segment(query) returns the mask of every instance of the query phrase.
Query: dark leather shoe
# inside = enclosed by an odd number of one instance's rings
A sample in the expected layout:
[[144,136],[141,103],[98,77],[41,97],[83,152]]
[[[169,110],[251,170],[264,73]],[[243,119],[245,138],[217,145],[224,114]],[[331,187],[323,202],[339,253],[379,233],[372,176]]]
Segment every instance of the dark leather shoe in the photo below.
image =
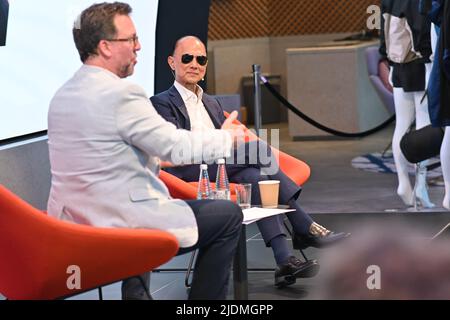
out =
[[153,300],[153,298],[151,295],[151,294],[144,292],[139,292],[141,293],[136,293],[132,295],[122,295],[122,300]]
[[284,287],[295,283],[297,278],[307,278],[315,276],[319,272],[320,266],[316,260],[309,260],[304,262],[294,256],[290,256],[286,264],[278,265],[275,271],[275,286],[280,287]]
[[148,289],[150,286],[150,272],[148,272],[143,274],[125,279],[122,282],[121,292],[122,294],[122,300],[153,300],[153,299]]
[[298,249],[302,250],[309,247],[322,248],[330,246],[336,244],[351,235],[348,233],[342,232],[338,233],[330,232],[324,235],[323,234],[311,235],[313,234],[303,235],[294,233],[292,240],[294,249]]

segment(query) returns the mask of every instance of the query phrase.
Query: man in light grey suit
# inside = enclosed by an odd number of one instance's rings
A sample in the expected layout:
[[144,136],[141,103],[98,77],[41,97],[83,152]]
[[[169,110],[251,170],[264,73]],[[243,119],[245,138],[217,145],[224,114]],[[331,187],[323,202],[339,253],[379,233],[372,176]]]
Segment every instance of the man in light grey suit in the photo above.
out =
[[[235,138],[235,126],[229,121],[222,126],[222,130],[211,130],[210,134],[202,135],[179,129],[159,116],[149,101],[143,89],[122,79],[133,73],[140,45],[133,22],[129,16],[132,8],[127,4],[115,2],[96,4],[83,11],[75,23],[73,31],[74,39],[83,65],[56,93],[50,104],[48,119],[48,138],[52,176],[52,182],[48,205],[49,214],[58,218],[84,224],[106,227],[157,228],[173,233],[179,241],[180,254],[200,248],[189,298],[196,299],[222,299],[226,297],[230,266],[240,232],[242,213],[238,206],[229,201],[217,201],[207,200],[187,202],[171,199],[167,188],[158,178],[159,160],[188,163],[194,158],[209,160],[229,156]],[[149,274],[142,276],[144,287],[132,278],[122,283],[122,298],[146,298]],[[187,152],[179,153],[180,146]],[[203,146],[209,146],[206,153]]]

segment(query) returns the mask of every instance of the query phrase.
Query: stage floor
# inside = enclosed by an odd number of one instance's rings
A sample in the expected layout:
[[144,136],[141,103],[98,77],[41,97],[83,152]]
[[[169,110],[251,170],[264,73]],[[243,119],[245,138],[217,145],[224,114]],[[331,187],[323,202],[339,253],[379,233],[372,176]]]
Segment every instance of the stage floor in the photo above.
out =
[[[434,186],[429,189],[431,199],[436,205],[436,209],[419,212],[413,212],[403,204],[396,194],[397,179],[395,174],[377,173],[359,170],[352,167],[351,162],[354,157],[375,152],[382,152],[392,139],[393,126],[364,139],[307,141],[293,141],[289,138],[287,124],[273,124],[268,128],[280,128],[280,149],[308,163],[311,167],[311,177],[305,185],[299,200],[303,208],[312,215],[314,220],[332,230],[351,232],[355,234],[368,227],[379,228],[380,232],[390,225],[397,225],[416,228],[413,237],[422,238],[430,238],[450,221],[450,212],[445,211],[441,206],[444,190],[443,186]],[[295,300],[300,299],[314,299],[314,294],[321,276],[308,279],[297,279],[297,283],[284,289],[274,288],[274,271],[249,271],[249,296],[250,300],[279,299]],[[156,300],[176,299],[186,299],[187,291],[184,285],[185,273],[180,271],[171,271],[167,272],[153,272],[151,280],[151,293]],[[274,269],[275,264],[271,249],[265,247],[256,225],[252,223],[247,230],[247,252],[249,269]],[[161,269],[183,269],[187,267],[190,253],[173,259]],[[104,299],[120,299],[120,282],[103,288]],[[316,259],[323,264],[322,253],[333,252],[333,248],[319,249],[310,248],[305,251],[309,259]],[[98,299],[97,291],[91,291],[71,298],[76,300],[87,299]],[[229,299],[233,298],[232,278],[230,280]],[[300,257],[299,252],[294,253]]]
[[[395,193],[397,181],[395,174],[376,173],[358,170],[351,166],[351,160],[359,155],[375,152],[382,152],[391,140],[393,127],[388,128],[376,134],[362,139],[309,141],[292,141],[288,135],[287,124],[270,125],[270,129],[280,127],[280,149],[307,162],[311,166],[312,176],[305,186],[299,200],[305,210],[311,213],[314,219],[331,230],[357,233],[367,227],[375,228],[379,225],[380,230],[387,225],[399,225],[416,228],[415,238],[430,238],[450,221],[450,212],[445,212],[441,206],[444,191],[443,187],[430,187],[431,200],[438,206],[434,209],[421,212],[411,212],[411,208],[406,208]],[[250,271],[249,276],[249,298],[254,300],[265,299],[314,299],[313,293],[318,284],[318,278],[298,279],[296,284],[283,289],[278,289],[273,286],[274,280],[274,271]],[[169,272],[153,272],[151,283],[151,291],[154,299],[186,299],[187,293],[184,283],[185,272],[171,271]],[[257,268],[270,269],[276,267],[271,250],[265,247],[255,223],[247,228],[247,245],[248,265],[250,269]],[[168,269],[186,269],[190,254],[174,258],[173,260],[161,268]],[[104,287],[104,299],[120,299],[120,283]],[[332,249],[320,249],[306,249],[307,258],[317,258],[320,264],[322,253],[334,250]],[[72,299],[97,299],[97,292],[93,291],[75,297]],[[234,298],[231,279],[229,299]]]

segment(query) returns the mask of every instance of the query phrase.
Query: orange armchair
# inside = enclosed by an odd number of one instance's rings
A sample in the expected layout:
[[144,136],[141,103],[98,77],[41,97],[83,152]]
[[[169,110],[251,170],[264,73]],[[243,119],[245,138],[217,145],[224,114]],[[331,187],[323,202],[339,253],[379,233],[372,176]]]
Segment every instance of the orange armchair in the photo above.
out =
[[[273,153],[278,160],[280,169],[292,180],[299,186],[304,184],[310,178],[310,168],[306,163],[291,156],[273,147],[271,147]],[[172,197],[185,200],[196,199],[198,182],[186,182],[165,171],[161,171],[159,177],[167,186]],[[247,128],[245,128],[246,137],[245,141],[252,141],[258,139],[260,139]],[[235,200],[235,193],[234,184],[230,182],[230,187],[232,200]],[[234,124],[241,124],[238,120],[234,120]],[[226,112],[223,112],[227,117],[230,115]],[[215,186],[213,182],[212,187]]]
[[[67,297],[149,271],[170,260],[178,252],[178,242],[174,236],[166,232],[158,230],[115,228],[102,228],[76,224],[59,220],[44,214],[21,199],[0,184],[0,293],[9,299],[51,299]],[[81,289],[69,289],[67,283],[71,273],[69,266],[79,266]]]
[[[310,176],[310,168],[306,163],[291,156],[271,146],[272,152],[279,162],[280,169],[292,180],[299,186],[304,184]],[[159,177],[167,186],[172,197],[175,198],[186,200],[196,199],[197,193],[198,182],[187,182],[161,169]],[[195,250],[191,256],[187,270],[185,280],[185,286],[190,288],[189,278],[195,256]],[[259,139],[256,135],[252,133],[249,129],[245,127],[245,142],[252,141]],[[236,201],[235,188],[233,183],[230,183],[231,199],[232,201]],[[234,124],[241,124],[238,120],[234,120]],[[301,249],[300,250],[305,259],[308,260]],[[228,112],[224,112],[225,116],[229,116]],[[214,183],[212,183],[212,187],[214,187]]]

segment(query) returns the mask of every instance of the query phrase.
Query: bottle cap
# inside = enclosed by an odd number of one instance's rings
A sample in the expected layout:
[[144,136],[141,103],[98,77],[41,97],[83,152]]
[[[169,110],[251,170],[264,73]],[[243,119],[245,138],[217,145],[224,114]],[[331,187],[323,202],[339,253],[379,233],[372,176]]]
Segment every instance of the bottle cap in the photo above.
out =
[[222,158],[217,160],[217,164],[225,164],[225,159]]
[[202,164],[200,165],[200,169],[204,170],[203,169],[207,170],[208,166],[207,164]]

